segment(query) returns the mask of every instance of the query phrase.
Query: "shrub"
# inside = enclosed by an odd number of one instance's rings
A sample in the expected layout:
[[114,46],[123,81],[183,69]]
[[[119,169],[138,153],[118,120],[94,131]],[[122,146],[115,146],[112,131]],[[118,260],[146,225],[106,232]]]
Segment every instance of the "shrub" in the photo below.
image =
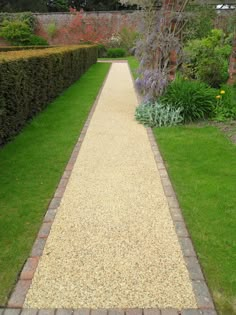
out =
[[54,0],[52,1],[53,0],[47,2],[47,3],[49,10],[49,11],[54,12],[64,12],[69,11],[69,2],[66,0]]
[[25,43],[25,45],[30,46],[30,45],[35,46],[48,46],[48,44],[47,40],[42,37],[32,34],[33,35],[30,35],[28,39]]
[[119,35],[120,34],[112,34],[112,36],[107,40],[106,45],[109,48],[120,48],[121,46],[121,39]]
[[130,51],[131,49],[135,47],[136,43],[137,40],[139,35],[138,32],[132,30],[126,27],[124,27],[119,33],[120,42],[120,46],[124,48],[126,51]]
[[201,82],[196,81],[192,81],[186,80],[179,76],[177,76],[175,80],[169,85],[165,93],[161,98],[161,102],[168,104],[174,108],[182,108],[182,113],[185,122],[193,121],[203,119],[209,117],[212,113],[214,107],[215,101],[215,90],[210,88],[205,84]]
[[9,21],[11,20],[7,20],[3,21],[2,26],[0,30],[0,36],[7,40],[11,43],[15,45],[48,45],[47,41],[41,37],[37,36],[33,34],[31,28],[26,22],[18,20]]
[[108,56],[107,55],[107,50],[105,46],[106,45],[100,44],[96,45],[98,46],[98,57],[100,58]]
[[199,63],[197,70],[197,78],[202,81],[208,84],[212,87],[218,88],[223,82],[226,82],[229,76],[228,71],[228,60],[223,58],[219,55],[218,54],[214,56],[202,59]]
[[183,71],[184,75],[192,79],[200,80],[210,85],[210,86],[218,88],[221,84],[226,82],[228,78],[228,73],[229,57],[231,53],[232,49],[232,45],[228,44],[228,38],[226,38],[224,32],[216,29],[211,31],[210,35],[205,38],[189,41],[185,48],[185,56],[183,66]]
[[57,32],[57,27],[55,22],[51,22],[53,23],[49,23],[46,30],[47,34],[51,40],[56,34]]
[[18,13],[13,15],[13,19],[22,21],[26,23],[30,28],[32,32],[34,32],[36,28],[37,22],[36,18],[33,14],[32,12],[25,12],[21,13]]
[[111,58],[115,58],[124,57],[126,56],[126,52],[125,49],[121,48],[111,48],[107,50],[107,57]]
[[217,121],[224,121],[229,120],[236,119],[236,88],[235,86],[223,85],[216,96],[216,104],[214,108],[214,117],[213,119]]
[[47,104],[79,78],[97,59],[97,46],[78,46],[76,47],[66,47],[37,50],[12,51],[5,53],[0,53],[0,144],[5,143],[8,139],[17,134],[28,120],[47,106]]
[[29,27],[32,33],[33,32],[34,32],[36,28],[37,21],[35,16],[30,12],[25,12],[21,13],[10,13],[12,14],[6,13],[0,13],[0,25],[2,25],[3,21],[7,20],[10,21],[20,21],[26,23]]
[[181,114],[182,110],[183,109],[179,108],[176,109],[168,105],[164,105],[160,103],[156,102],[154,104],[150,103],[146,103],[142,104],[136,108],[136,111],[135,116],[136,120],[143,124],[144,126],[151,127],[173,126],[179,124],[183,121],[183,117]]
[[217,14],[215,8],[211,6],[199,4],[195,3],[191,3],[187,6],[186,11],[190,13],[183,30],[184,41],[187,42],[185,41],[196,39],[200,39],[208,36],[214,26],[214,23],[216,19]]
[[19,20],[13,21],[6,20],[4,21],[3,22],[0,31],[0,36],[7,40],[8,41],[15,44],[20,44],[18,43],[24,44],[31,35],[32,33],[30,27],[26,24],[28,23]]

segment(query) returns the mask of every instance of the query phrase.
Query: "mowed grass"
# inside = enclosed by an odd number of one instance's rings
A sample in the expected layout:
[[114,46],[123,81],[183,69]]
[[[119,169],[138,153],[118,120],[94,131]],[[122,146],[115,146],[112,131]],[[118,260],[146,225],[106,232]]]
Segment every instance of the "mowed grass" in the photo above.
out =
[[109,69],[110,64],[100,63],[92,66],[84,76],[68,89],[31,122],[26,127],[15,139],[0,150],[0,264],[0,305],[2,306],[7,302],[7,298],[17,279],[18,274],[28,256],[46,211],[48,205],[52,197],[82,128]]
[[236,146],[222,134],[220,130],[214,127],[180,126],[182,127],[153,129],[162,154],[164,158],[173,184],[178,196],[188,228],[204,271],[208,284],[211,290],[220,315],[232,315],[236,314]]
[[135,80],[138,76],[137,70],[139,65],[139,61],[133,56],[128,56],[130,57],[127,57],[128,62],[133,76]]

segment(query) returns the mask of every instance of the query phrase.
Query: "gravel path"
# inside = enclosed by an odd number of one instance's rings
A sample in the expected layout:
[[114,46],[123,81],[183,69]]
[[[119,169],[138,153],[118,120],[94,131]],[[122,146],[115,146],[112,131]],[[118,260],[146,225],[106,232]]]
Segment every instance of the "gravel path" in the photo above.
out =
[[187,270],[169,211],[166,199],[145,128],[134,121],[134,112],[137,100],[127,63],[114,63],[112,66],[87,133],[49,237],[45,249],[26,299],[24,307],[29,308],[155,308],[197,308]]

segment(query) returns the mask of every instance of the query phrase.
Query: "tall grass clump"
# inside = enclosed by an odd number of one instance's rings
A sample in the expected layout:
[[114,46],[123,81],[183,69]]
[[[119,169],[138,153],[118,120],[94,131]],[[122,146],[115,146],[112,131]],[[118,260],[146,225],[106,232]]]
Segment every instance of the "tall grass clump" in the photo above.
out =
[[185,122],[190,122],[208,118],[211,114],[215,104],[215,99],[216,91],[204,83],[197,81],[191,81],[187,80],[180,76],[177,76],[175,80],[169,85],[164,95],[160,98],[162,103],[167,104],[174,108],[182,108],[182,114]]

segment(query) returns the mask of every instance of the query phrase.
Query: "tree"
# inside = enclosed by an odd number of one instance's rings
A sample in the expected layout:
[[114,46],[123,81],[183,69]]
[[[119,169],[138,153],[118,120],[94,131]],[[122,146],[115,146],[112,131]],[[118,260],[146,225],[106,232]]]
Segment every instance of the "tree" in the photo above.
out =
[[8,0],[1,0],[0,5],[0,11],[4,11],[2,10],[7,7],[8,3]]
[[136,9],[136,5],[134,6],[125,6],[121,4],[118,0],[74,0],[70,0],[69,2],[69,6],[70,6],[77,9],[78,10],[82,8],[83,9],[87,11],[104,11],[115,10],[132,9]]
[[33,0],[17,0],[19,1],[13,0],[1,0],[0,3],[0,11],[5,12],[24,12],[28,11],[35,12],[43,12],[47,11],[47,8],[45,0],[31,1]]
[[[140,28],[140,39],[137,43],[136,48],[136,55],[140,62],[139,71],[139,76],[136,82],[139,90],[143,95],[146,102],[155,102],[156,99],[164,93],[170,80],[174,75],[177,65],[181,61],[182,49],[182,44],[180,34],[184,25],[183,12],[188,4],[189,0],[163,0],[163,4],[160,8],[160,2],[155,0],[120,0],[122,4],[133,4],[135,3],[143,9],[140,12],[141,17],[140,18],[141,23]],[[158,6],[160,10],[156,10]]]
[[51,12],[64,12],[69,10],[69,4],[68,0],[48,0],[47,3],[48,10]]
[[70,6],[71,7],[77,10],[83,9],[88,11],[103,10],[101,11],[108,10],[136,9],[136,6],[124,6],[117,0],[36,0],[0,0],[0,11],[13,12],[21,12],[25,11],[38,12],[46,12],[44,11],[56,12],[69,11]]

